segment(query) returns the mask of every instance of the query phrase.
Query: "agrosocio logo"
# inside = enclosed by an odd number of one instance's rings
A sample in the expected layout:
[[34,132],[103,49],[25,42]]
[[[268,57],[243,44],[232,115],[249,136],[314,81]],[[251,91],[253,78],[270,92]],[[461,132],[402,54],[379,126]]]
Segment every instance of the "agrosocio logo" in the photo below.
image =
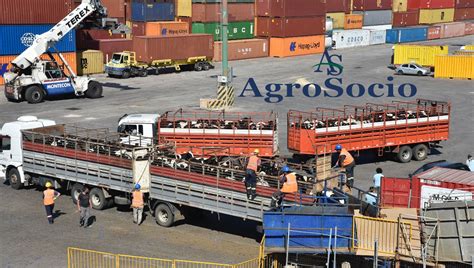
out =
[[[410,98],[416,95],[417,89],[415,85],[410,83],[404,83],[397,86],[393,83],[395,77],[387,76],[384,83],[378,82],[368,84],[364,83],[352,83],[348,85],[344,85],[343,73],[345,69],[342,63],[343,59],[342,55],[335,54],[331,55],[328,50],[325,50],[318,64],[313,65],[313,69],[315,73],[325,73],[327,77],[324,83],[319,84],[315,82],[311,82],[303,84],[297,82],[293,83],[270,83],[263,86],[257,84],[256,79],[251,77],[247,81],[239,97],[252,97],[261,98],[268,103],[280,103],[286,98],[292,98],[298,95],[310,98],[335,98],[345,96],[356,98],[367,96],[375,98],[386,97],[395,97]],[[294,45],[290,45],[290,48]]]
[[30,47],[33,43],[36,37],[36,35],[32,33],[24,33],[20,39],[21,43],[27,47]]

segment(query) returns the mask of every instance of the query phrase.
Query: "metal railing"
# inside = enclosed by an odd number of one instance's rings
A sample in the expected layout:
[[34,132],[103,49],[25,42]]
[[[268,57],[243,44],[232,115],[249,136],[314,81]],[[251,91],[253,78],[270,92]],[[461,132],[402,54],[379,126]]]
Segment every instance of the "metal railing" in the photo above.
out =
[[224,264],[218,263],[183,260],[178,260],[154,258],[111,253],[70,247],[67,249],[68,259],[68,268],[139,268],[258,268],[263,263],[261,260],[262,256],[237,264]]

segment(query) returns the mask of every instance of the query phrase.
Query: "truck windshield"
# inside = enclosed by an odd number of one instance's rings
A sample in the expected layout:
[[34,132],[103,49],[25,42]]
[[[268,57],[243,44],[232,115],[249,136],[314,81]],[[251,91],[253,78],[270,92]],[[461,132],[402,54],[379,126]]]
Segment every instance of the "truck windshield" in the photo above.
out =
[[119,133],[123,133],[129,135],[143,135],[143,126],[141,125],[119,125],[117,130]]
[[122,55],[120,54],[113,54],[112,61],[111,59],[112,63],[118,64],[122,63]]

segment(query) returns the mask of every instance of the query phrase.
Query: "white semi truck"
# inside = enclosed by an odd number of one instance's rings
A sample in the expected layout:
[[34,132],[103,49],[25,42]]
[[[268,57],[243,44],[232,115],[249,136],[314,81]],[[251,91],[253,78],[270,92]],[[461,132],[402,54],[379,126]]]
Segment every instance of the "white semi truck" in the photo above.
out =
[[[37,103],[42,102],[45,97],[57,96],[71,94],[78,96],[85,96],[89,98],[98,98],[102,96],[102,85],[88,76],[78,77],[60,53],[57,54],[62,63],[56,61],[50,50],[54,50],[54,46],[72,30],[78,27],[91,28],[96,28],[109,30],[115,33],[126,33],[130,31],[126,26],[119,24],[117,19],[113,19],[107,18],[107,9],[101,4],[100,0],[82,0],[82,3],[63,19],[47,32],[37,36],[32,45],[12,61],[13,66],[12,70],[4,74],[5,84],[5,96],[10,101],[20,101],[25,100],[30,103]],[[45,53],[49,56],[50,60],[44,60],[40,57]],[[61,69],[59,65],[64,65],[66,70]]]

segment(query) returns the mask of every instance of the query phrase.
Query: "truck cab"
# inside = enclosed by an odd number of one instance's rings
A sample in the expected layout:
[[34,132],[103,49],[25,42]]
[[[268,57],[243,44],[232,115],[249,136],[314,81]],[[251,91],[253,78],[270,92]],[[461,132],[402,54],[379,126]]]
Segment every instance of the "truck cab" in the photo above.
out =
[[160,116],[159,114],[126,114],[119,119],[117,132],[126,135],[120,139],[122,139],[122,143],[139,146],[150,146],[150,143],[157,134],[157,123]]
[[22,135],[21,131],[24,130],[49,126],[56,125],[54,121],[50,120],[40,119],[34,116],[22,116],[17,119],[17,121],[5,123],[0,130],[0,177],[8,178],[14,177],[20,180],[18,183],[24,184],[25,180],[25,176],[23,170],[22,139]]
[[124,51],[122,52],[114,53],[110,61],[106,64],[105,71],[110,77],[115,77],[128,78],[132,76],[139,76],[144,77],[148,75],[147,65],[138,63],[136,60],[136,53],[131,51]]

